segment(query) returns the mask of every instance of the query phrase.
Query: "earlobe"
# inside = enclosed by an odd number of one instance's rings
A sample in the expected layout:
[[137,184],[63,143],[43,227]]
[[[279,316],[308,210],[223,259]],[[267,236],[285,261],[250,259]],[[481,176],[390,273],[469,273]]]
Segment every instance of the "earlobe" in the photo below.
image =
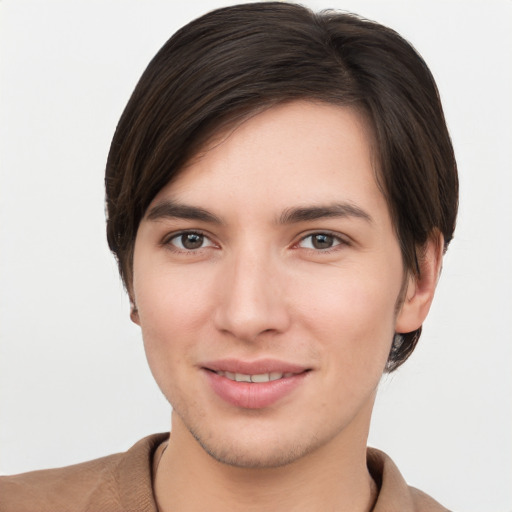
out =
[[132,322],[140,326],[140,322],[138,310],[136,306],[133,301],[130,301],[131,307],[130,314],[130,318]]
[[420,271],[418,275],[411,275],[408,279],[407,287],[404,300],[396,319],[395,328],[395,332],[400,333],[406,333],[414,331],[421,327],[429,311],[434,295],[441,269],[443,250],[443,237],[441,233],[436,233],[431,236],[425,247],[419,262],[419,267]]

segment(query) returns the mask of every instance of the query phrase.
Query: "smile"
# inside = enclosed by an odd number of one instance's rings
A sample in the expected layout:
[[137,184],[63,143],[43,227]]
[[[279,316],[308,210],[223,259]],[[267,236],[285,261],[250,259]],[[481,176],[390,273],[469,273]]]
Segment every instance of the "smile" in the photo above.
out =
[[294,373],[290,372],[285,373],[281,372],[273,372],[257,374],[250,375],[250,374],[237,373],[226,371],[216,371],[215,373],[232,381],[240,382],[257,383],[264,383],[279,380],[279,379],[291,377],[295,375]]
[[262,409],[276,405],[291,396],[304,386],[312,372],[312,368],[274,359],[264,359],[253,361],[245,361],[237,359],[224,359],[205,363],[201,367],[208,386],[213,393],[225,403],[240,409]]

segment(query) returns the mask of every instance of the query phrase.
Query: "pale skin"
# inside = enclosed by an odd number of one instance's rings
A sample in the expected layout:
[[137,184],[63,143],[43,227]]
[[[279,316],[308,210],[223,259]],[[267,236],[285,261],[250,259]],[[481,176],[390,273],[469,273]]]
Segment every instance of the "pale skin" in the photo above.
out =
[[[406,273],[385,198],[376,184],[371,132],[357,110],[302,101],[277,106],[255,115],[231,131],[218,135],[207,148],[155,197],[139,227],[135,245],[131,297],[135,306],[131,318],[141,326],[148,360],[155,379],[173,407],[172,434],[155,476],[155,494],[161,511],[229,510],[266,511],[369,511],[378,492],[366,466],[366,444],[376,390],[388,356],[394,332],[412,332],[424,322],[434,294],[442,258],[442,240],[433,236],[426,247],[419,277]],[[297,368],[283,382],[293,381],[291,388],[270,403],[247,398],[235,402],[218,393],[213,382],[232,390],[240,385],[219,374],[211,361],[228,361],[264,369],[267,360],[278,366]],[[242,384],[246,389],[259,383]]]

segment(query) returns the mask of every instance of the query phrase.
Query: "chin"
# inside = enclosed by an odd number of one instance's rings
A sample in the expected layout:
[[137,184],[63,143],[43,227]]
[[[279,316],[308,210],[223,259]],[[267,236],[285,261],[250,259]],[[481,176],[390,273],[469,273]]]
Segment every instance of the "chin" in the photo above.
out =
[[276,437],[269,439],[264,436],[253,436],[248,432],[248,438],[230,439],[226,437],[220,439],[215,436],[207,439],[197,432],[191,431],[191,433],[198,443],[207,454],[220,463],[237,468],[260,469],[276,468],[288,465],[302,458],[319,447],[321,443],[314,439],[307,442],[303,439],[299,442],[293,442],[293,440]]
[[251,449],[240,447],[218,448],[206,446],[199,441],[202,447],[212,458],[221,463],[230,466],[239,468],[256,469],[261,469],[276,468],[288,465],[303,457],[310,451],[299,446],[291,447],[280,447],[271,451],[259,448]]

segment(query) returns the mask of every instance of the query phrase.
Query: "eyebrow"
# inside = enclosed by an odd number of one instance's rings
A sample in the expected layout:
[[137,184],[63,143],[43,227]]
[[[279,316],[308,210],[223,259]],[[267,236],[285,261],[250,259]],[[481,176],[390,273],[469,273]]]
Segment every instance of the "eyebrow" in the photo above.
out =
[[[366,212],[358,206],[348,203],[336,203],[328,205],[309,206],[288,208],[283,211],[278,220],[278,224],[290,224],[311,221],[326,218],[353,217],[360,218],[372,224],[373,218]],[[216,224],[223,224],[222,220],[214,214],[202,208],[184,204],[168,199],[158,203],[150,209],[147,215],[147,220],[157,220],[165,218],[176,218],[201,221]]]
[[279,224],[288,224],[311,221],[326,218],[353,217],[359,218],[373,224],[373,218],[365,211],[356,205],[349,203],[333,203],[335,204],[304,207],[291,208],[284,210],[279,219]]
[[147,220],[156,220],[166,218],[176,218],[194,220],[217,224],[222,224],[221,219],[212,213],[202,208],[184,204],[178,203],[172,200],[165,200],[158,203],[150,209],[147,215]]

